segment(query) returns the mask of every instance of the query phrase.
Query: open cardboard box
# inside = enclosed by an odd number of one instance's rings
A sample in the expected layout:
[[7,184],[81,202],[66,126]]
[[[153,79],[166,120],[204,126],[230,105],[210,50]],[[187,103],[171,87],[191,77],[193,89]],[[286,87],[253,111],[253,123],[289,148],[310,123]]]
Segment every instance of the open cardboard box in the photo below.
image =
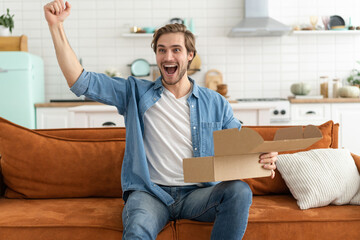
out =
[[316,126],[308,125],[304,129],[300,126],[285,128],[281,128],[276,131],[273,141],[266,141],[255,131],[249,128],[242,128],[240,131],[236,128],[217,131],[213,131],[214,147],[214,156],[204,157],[188,158],[183,160],[184,181],[188,183],[205,182],[221,181],[271,176],[271,170],[264,169],[258,161],[260,153],[273,152],[278,152],[304,149],[318,141],[322,138],[321,132]]

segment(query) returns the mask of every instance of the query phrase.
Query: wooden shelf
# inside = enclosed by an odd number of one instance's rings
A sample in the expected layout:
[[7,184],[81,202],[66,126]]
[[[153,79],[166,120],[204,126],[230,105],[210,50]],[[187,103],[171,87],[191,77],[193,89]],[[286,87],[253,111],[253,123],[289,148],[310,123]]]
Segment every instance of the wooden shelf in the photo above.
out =
[[125,33],[121,35],[124,37],[129,38],[149,38],[153,36],[153,33]]
[[[153,33],[125,33],[121,35],[123,36],[121,37],[130,38],[151,38],[153,37]],[[195,34],[193,35],[196,37],[199,35]]]

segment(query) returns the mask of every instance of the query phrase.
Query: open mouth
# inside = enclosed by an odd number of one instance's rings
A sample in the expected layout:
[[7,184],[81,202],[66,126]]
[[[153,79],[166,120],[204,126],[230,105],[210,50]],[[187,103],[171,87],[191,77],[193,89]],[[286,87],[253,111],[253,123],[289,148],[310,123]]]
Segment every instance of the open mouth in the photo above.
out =
[[167,64],[168,65],[163,65],[163,66],[165,70],[168,75],[173,75],[176,71],[178,67],[177,65],[173,65]]

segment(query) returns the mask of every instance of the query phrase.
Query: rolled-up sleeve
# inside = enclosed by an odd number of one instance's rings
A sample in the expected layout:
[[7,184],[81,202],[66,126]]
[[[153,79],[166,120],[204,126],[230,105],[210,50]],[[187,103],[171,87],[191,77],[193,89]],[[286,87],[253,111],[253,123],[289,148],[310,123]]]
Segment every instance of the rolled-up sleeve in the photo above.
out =
[[85,70],[84,69],[80,76],[70,89],[75,95],[79,97],[79,96],[83,95],[86,91],[89,85],[89,78],[87,78],[85,77],[88,72]]
[[70,89],[72,92],[78,96],[84,95],[89,98],[95,101],[110,105],[117,106],[119,113],[123,115],[126,111],[128,90],[129,90],[128,84],[129,80],[122,78],[113,78],[106,75],[102,73],[88,72],[84,69],[80,76],[75,83]]

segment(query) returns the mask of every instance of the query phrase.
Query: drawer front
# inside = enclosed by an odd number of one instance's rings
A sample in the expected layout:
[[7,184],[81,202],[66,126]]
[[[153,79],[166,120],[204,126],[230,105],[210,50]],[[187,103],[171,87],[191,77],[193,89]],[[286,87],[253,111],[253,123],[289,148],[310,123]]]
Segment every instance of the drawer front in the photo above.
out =
[[117,113],[88,113],[87,116],[88,114],[89,127],[124,127],[125,125],[123,116],[122,116]]
[[292,104],[291,107],[291,120],[294,121],[310,120],[311,121],[327,121],[331,119],[331,110],[330,105],[326,104]]

